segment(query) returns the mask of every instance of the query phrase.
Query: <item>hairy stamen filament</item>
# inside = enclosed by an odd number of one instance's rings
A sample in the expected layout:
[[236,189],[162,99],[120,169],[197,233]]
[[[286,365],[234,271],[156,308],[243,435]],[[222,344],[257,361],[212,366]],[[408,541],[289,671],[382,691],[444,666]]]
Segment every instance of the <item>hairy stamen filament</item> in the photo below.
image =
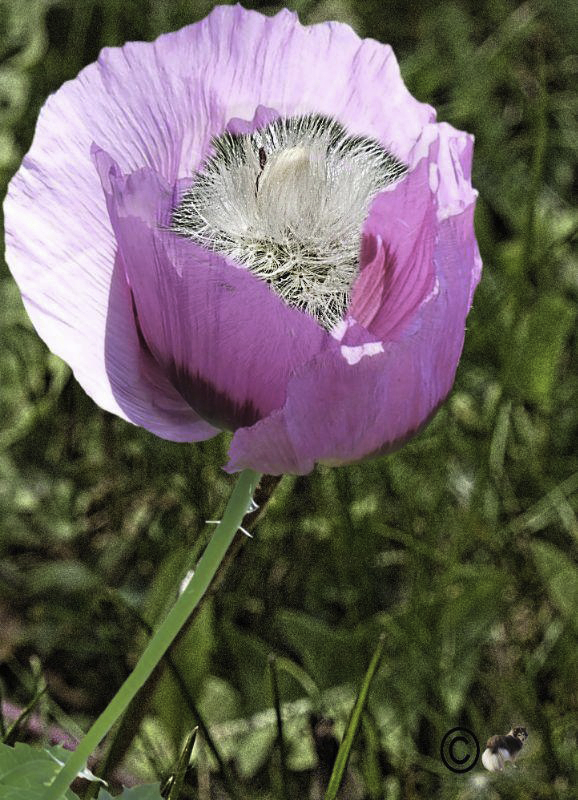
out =
[[207,161],[173,215],[172,230],[244,266],[271,287],[288,305],[312,315],[328,331],[343,318],[349,303],[351,287],[358,273],[358,260],[363,225],[374,196],[406,172],[406,167],[373,139],[349,136],[341,124],[327,117],[309,115],[273,121],[263,129],[245,135],[224,134],[213,141],[214,154]]

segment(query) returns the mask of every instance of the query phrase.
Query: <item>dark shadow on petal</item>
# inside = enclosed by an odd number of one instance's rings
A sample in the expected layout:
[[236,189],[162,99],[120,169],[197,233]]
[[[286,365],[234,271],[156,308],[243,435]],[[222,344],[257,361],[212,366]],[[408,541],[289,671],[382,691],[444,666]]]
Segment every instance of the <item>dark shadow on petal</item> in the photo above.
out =
[[357,460],[355,463],[360,463],[368,460],[372,460],[390,454],[399,450],[409,441],[421,433],[430,423],[447,400],[451,392],[440,401],[421,424],[415,428],[409,431],[403,436],[393,441],[385,443],[377,449]]
[[171,383],[196,413],[212,425],[225,430],[234,431],[242,427],[249,427],[261,419],[262,415],[251,402],[247,402],[242,405],[237,404],[229,395],[220,391],[212,384],[197,374],[193,375],[185,368],[172,361],[167,370],[167,376]]
[[107,313],[104,352],[106,370],[114,398],[127,419],[166,439],[185,442],[202,440],[217,435],[219,431],[213,428],[196,413],[174,387],[163,369],[154,358],[137,323],[135,302],[127,282],[124,269],[119,256],[117,254],[111,280]]
[[[134,320],[140,346],[145,359],[153,359],[159,368],[163,369],[166,377],[173,387],[197,414],[212,425],[221,429],[233,431],[241,427],[251,426],[263,417],[251,402],[240,405],[236,403],[225,393],[220,391],[212,384],[198,374],[193,374],[183,366],[178,364],[173,360],[161,367],[155,359],[147,343],[140,324],[134,294],[130,292]],[[141,357],[141,367],[144,361]]]
[[141,325],[140,325],[133,291],[129,289],[133,316],[135,327],[140,348],[148,357],[153,358],[152,354],[147,343],[142,331]]

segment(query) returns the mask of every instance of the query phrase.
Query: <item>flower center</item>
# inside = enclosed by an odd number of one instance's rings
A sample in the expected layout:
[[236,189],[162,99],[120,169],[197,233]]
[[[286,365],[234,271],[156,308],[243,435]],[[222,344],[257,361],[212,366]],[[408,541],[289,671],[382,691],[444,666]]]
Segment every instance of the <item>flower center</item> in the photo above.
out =
[[369,138],[349,136],[341,124],[330,118],[317,115],[275,119],[265,127],[250,134],[225,134],[213,140],[214,153],[199,172],[173,215],[172,229],[205,247],[225,255],[268,283],[287,305],[309,313],[329,331],[342,319],[349,303],[351,287],[357,275],[362,228],[374,196],[406,172],[406,167],[377,142]]

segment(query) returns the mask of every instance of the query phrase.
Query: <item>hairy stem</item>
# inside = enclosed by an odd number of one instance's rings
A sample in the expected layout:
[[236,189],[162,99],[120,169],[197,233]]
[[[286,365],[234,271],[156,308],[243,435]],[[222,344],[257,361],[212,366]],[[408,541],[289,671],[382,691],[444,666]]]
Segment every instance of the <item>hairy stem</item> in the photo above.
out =
[[79,771],[83,769],[88,757],[119,718],[153,671],[205,593],[225,556],[243,520],[259,479],[261,475],[251,470],[245,470],[240,475],[219,525],[197,565],[193,577],[143,652],[133,671],[79,744],[77,748],[57,775],[53,783],[44,791],[43,800],[59,800]]

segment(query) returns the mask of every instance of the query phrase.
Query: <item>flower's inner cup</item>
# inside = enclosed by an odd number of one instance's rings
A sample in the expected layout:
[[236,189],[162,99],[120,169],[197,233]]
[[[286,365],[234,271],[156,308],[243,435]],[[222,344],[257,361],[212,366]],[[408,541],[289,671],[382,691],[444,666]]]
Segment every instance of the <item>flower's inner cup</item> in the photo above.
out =
[[173,230],[241,264],[267,283],[290,306],[308,313],[330,331],[343,317],[348,306],[351,287],[357,275],[362,228],[374,196],[402,175],[407,168],[373,139],[350,136],[341,124],[327,117],[309,115],[285,119],[279,118],[260,130],[244,135],[225,133],[213,141],[214,153],[207,161],[173,215]]

